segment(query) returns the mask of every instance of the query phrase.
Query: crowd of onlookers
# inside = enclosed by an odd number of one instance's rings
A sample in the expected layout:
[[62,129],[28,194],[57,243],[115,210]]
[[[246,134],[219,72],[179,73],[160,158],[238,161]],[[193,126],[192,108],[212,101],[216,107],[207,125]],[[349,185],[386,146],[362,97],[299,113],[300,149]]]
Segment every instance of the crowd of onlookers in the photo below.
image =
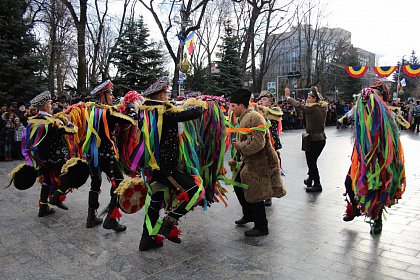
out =
[[[12,102],[9,104],[1,104],[0,113],[1,118],[0,123],[0,160],[5,160],[22,159],[21,149],[22,133],[27,125],[28,118],[37,114],[36,107],[28,106],[23,102]],[[354,102],[345,102],[337,100],[330,100],[328,106],[328,110],[327,114],[326,125],[335,126],[339,129],[352,127],[352,118],[347,119],[342,123],[337,121],[353,107]],[[301,129],[305,127],[305,123],[304,114],[296,109],[285,101],[279,101],[278,104],[283,111],[282,130]],[[417,101],[411,100],[407,102],[395,102],[389,105],[400,108],[402,116],[411,124],[410,129],[419,132],[420,120],[420,100]],[[54,113],[58,113],[69,105],[82,101],[89,101],[76,98],[68,99],[64,97],[60,97],[52,96],[53,101],[52,104]],[[302,98],[301,102],[306,102]],[[401,129],[405,129],[403,126]]]

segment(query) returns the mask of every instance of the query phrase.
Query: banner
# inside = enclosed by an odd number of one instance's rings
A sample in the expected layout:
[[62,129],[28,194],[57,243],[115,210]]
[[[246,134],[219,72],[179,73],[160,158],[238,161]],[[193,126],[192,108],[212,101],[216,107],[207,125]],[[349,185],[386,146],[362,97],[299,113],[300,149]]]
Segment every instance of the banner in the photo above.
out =
[[359,78],[363,76],[366,72],[368,70],[368,66],[346,66],[346,71],[351,77],[355,78]]
[[373,70],[378,77],[385,78],[391,75],[397,68],[397,66],[374,66]]
[[420,65],[414,65],[408,64],[410,65],[404,65],[402,66],[404,73],[408,76],[413,78],[419,76],[420,76]]
[[193,31],[186,37],[185,41],[185,45],[188,51],[188,52],[190,56],[193,52],[194,48],[194,38],[195,32]]

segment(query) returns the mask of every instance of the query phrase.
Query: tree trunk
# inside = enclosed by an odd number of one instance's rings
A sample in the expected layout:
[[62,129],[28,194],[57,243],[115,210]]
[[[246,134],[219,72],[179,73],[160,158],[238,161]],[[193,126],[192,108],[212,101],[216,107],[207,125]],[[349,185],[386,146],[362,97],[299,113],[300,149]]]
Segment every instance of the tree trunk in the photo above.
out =
[[55,88],[55,66],[56,62],[57,44],[57,32],[56,11],[56,2],[57,1],[53,0],[51,2],[51,9],[50,13],[51,17],[50,22],[50,43],[51,49],[50,60],[48,68],[48,90],[52,93],[50,94],[54,94]]

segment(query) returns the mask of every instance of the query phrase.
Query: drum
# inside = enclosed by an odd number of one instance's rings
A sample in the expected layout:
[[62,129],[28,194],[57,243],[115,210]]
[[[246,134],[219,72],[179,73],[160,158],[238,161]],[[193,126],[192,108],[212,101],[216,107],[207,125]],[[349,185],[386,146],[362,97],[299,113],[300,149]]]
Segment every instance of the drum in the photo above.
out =
[[135,213],[141,209],[144,205],[147,194],[147,188],[144,182],[141,178],[126,178],[121,182],[119,186],[115,191],[117,195],[120,208],[124,213],[131,214]]

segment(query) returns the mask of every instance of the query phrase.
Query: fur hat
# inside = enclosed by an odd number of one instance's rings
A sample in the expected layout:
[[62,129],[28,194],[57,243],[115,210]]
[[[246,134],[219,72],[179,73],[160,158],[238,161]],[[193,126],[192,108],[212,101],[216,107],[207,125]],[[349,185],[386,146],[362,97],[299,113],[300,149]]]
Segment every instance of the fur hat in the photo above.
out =
[[30,102],[31,105],[34,106],[41,106],[45,104],[47,102],[51,102],[51,93],[48,91],[44,91],[33,98]]
[[30,166],[27,164],[20,164],[11,171],[8,175],[9,177],[13,177],[9,185],[13,182],[15,187],[19,190],[24,190],[28,189],[32,186],[33,186],[35,182],[38,175],[34,167]]
[[389,90],[385,83],[382,81],[378,81],[380,80],[373,82],[370,88],[379,90],[381,92],[382,96],[382,98],[385,102],[389,101],[390,97]]
[[113,88],[114,84],[109,80],[106,80],[92,90],[90,95],[95,98],[99,98],[103,95],[102,94],[109,90],[113,90]]
[[258,98],[260,99],[264,97],[266,97],[270,99],[271,103],[275,103],[275,97],[271,92],[267,91],[262,91],[259,96]]
[[152,94],[160,92],[164,90],[166,91],[168,89],[170,82],[169,78],[168,76],[164,76],[160,78],[159,79],[143,92],[143,96],[146,97],[152,95]]
[[230,103],[241,104],[245,105],[246,107],[249,105],[249,101],[251,97],[251,92],[247,89],[238,89],[231,93],[230,102]]
[[67,187],[72,188],[78,188],[84,184],[87,180],[89,176],[89,169],[88,165],[86,161],[80,158],[71,158],[62,167],[60,176],[62,184]]

